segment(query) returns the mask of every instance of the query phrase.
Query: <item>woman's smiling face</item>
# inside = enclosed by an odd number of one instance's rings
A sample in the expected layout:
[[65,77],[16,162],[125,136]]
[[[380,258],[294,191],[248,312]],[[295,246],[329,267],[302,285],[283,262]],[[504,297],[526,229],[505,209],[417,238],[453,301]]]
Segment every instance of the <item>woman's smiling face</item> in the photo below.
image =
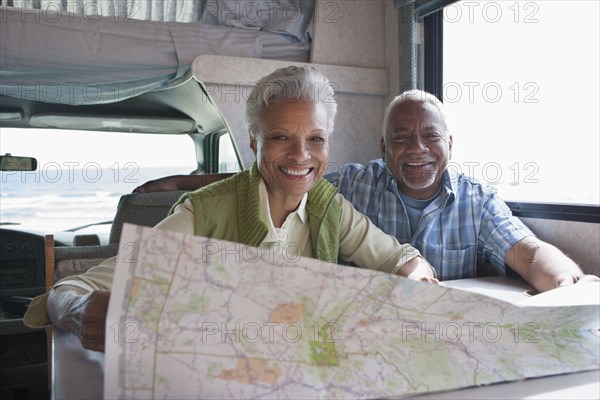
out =
[[284,101],[270,105],[263,114],[262,135],[258,134],[255,139],[251,139],[250,146],[256,157],[259,170],[265,182],[270,196],[282,200],[300,201],[303,195],[312,189],[317,180],[323,175],[327,166],[329,145],[327,127],[327,115],[324,107],[320,104],[309,101],[297,100],[299,101]]

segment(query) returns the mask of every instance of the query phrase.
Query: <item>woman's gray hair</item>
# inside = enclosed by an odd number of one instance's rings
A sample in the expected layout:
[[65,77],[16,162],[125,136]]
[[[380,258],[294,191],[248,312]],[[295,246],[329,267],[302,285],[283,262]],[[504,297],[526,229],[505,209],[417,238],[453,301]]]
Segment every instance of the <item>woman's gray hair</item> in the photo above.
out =
[[430,93],[419,90],[408,90],[395,97],[385,110],[382,131],[382,137],[385,139],[392,110],[400,104],[407,102],[411,102],[428,103],[436,107],[440,115],[446,133],[449,133],[448,121],[444,109],[443,104],[437,97]]
[[262,126],[264,114],[270,105],[285,101],[310,101],[316,104],[322,104],[327,114],[327,134],[329,135],[333,132],[335,115],[337,111],[337,104],[333,87],[330,81],[324,75],[311,68],[291,66],[278,69],[272,73],[260,79],[251,92],[246,102],[246,109],[245,114],[247,130],[251,138],[262,134]]

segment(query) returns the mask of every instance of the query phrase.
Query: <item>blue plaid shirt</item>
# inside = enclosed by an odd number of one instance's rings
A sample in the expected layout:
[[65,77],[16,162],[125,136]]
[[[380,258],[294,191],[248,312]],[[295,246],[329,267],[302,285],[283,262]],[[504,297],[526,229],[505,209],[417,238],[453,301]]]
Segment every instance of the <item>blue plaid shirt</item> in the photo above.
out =
[[440,280],[458,279],[475,277],[478,265],[489,263],[503,276],[506,272],[504,262],[505,256],[512,246],[525,237],[534,235],[519,219],[513,216],[509,208],[495,193],[495,189],[476,182],[462,174],[458,175],[455,171],[446,170],[443,176],[443,187],[440,193],[423,211],[415,230],[412,234],[407,212],[397,187],[396,181],[382,160],[370,161],[366,166],[358,164],[347,164],[338,171],[326,174],[325,178],[338,187],[340,193],[384,231],[394,236],[402,243],[409,243],[420,251],[423,256],[433,265]]

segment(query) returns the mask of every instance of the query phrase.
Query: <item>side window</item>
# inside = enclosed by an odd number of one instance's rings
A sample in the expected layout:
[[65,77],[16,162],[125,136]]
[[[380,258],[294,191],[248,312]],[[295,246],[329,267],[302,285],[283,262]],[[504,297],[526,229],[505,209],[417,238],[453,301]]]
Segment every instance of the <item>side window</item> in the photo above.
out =
[[218,146],[218,157],[219,167],[218,172],[223,173],[240,172],[242,166],[238,157],[238,153],[235,148],[232,139],[231,135],[225,134],[219,137]]
[[503,199],[511,201],[565,203],[600,205],[600,121],[598,117],[600,106],[599,58],[600,40],[599,24],[600,2],[593,1],[460,1],[444,8],[444,38],[443,95],[454,140],[452,165],[488,184],[496,185]]

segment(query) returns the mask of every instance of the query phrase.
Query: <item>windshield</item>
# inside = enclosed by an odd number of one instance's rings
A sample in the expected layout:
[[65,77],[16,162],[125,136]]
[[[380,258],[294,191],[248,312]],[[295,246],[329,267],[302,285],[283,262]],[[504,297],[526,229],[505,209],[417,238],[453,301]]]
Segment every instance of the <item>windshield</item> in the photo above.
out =
[[[196,168],[195,150],[191,138],[187,135],[136,134],[112,132],[67,131],[63,130],[2,128],[0,138],[0,154],[10,153],[15,156],[29,156],[37,158],[38,170],[29,172],[1,171],[0,222],[3,227],[20,226],[52,233],[92,224],[112,221],[120,197],[147,181],[172,174],[188,174]],[[80,233],[109,233],[110,223],[79,230]]]

